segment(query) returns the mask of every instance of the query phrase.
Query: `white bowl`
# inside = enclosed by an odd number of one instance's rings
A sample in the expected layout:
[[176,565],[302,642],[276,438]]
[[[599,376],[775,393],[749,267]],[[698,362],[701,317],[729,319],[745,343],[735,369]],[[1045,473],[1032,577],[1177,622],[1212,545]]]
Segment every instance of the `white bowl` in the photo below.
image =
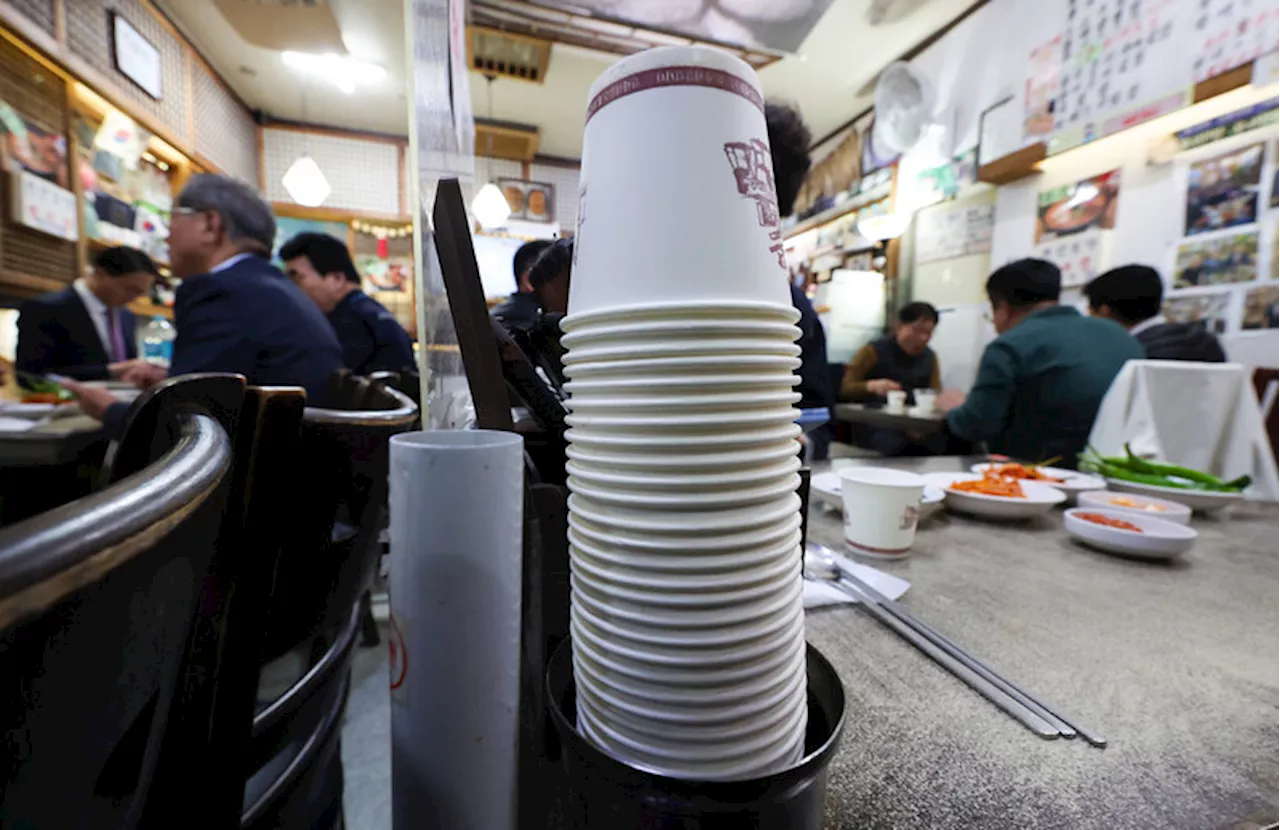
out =
[[602,414],[637,415],[700,413],[707,410],[719,410],[736,417],[741,411],[764,407],[781,407],[795,405],[802,395],[788,387],[770,391],[760,390],[696,395],[688,394],[664,394],[634,395],[629,397],[586,395],[571,395],[566,401],[566,407],[576,415]]
[[566,483],[572,493],[586,497],[601,505],[611,505],[622,508],[656,511],[697,511],[730,510],[743,505],[774,501],[798,489],[800,478],[793,472],[786,472],[746,487],[728,485],[717,489],[707,487],[688,492],[666,492],[633,485],[603,485],[587,481],[571,473]]
[[[1105,551],[1146,559],[1167,559],[1180,555],[1190,549],[1199,534],[1190,527],[1145,515],[1138,515],[1133,511],[1117,511],[1080,507],[1065,511],[1064,526],[1069,535],[1086,544]],[[1081,514],[1097,514],[1128,522],[1140,528],[1139,532],[1106,526],[1080,518]]]
[[[1036,468],[1048,476],[1061,479],[1061,482],[1035,481],[1031,483],[1046,484],[1062,492],[1067,495],[1069,503],[1074,503],[1082,492],[1106,489],[1106,481],[1100,477],[1076,471],[1061,468],[1040,466]],[[977,464],[971,467],[972,472],[981,473],[991,467],[1001,466],[1002,463],[985,463]]]
[[1238,492],[1221,492],[1193,490],[1144,484],[1112,478],[1107,478],[1107,484],[1113,490],[1155,497],[1179,503],[1197,512],[1213,512],[1229,506],[1243,499],[1243,494]]
[[[1134,513],[1138,515],[1162,519],[1177,524],[1187,525],[1191,522],[1192,510],[1183,504],[1163,499],[1133,494],[1125,494],[1103,490],[1081,493],[1078,499],[1079,506],[1110,511]],[[1136,506],[1114,503],[1118,499],[1130,501]]]
[[566,365],[564,369],[566,376],[573,379],[692,378],[700,376],[719,376],[731,374],[740,374],[745,377],[792,372],[802,364],[798,357],[757,354],[701,356],[675,355],[664,357]]
[[799,453],[799,447],[795,442],[803,429],[792,420],[784,424],[775,422],[699,432],[693,434],[658,431],[645,433],[623,430],[604,430],[593,427],[567,430],[566,436],[571,446],[596,451],[612,451],[650,453],[703,454],[714,451],[755,452],[754,448],[764,446],[776,447],[779,442],[790,441]]
[[566,333],[601,325],[605,326],[623,323],[653,321],[713,321],[722,320],[735,321],[746,320],[783,321],[794,324],[801,318],[794,306],[768,302],[744,301],[691,301],[681,302],[659,302],[620,308],[609,308],[568,314],[561,321],[561,328]]
[[799,513],[800,502],[798,496],[791,493],[772,502],[738,509],[698,511],[660,512],[644,509],[632,509],[598,502],[583,494],[571,493],[568,500],[570,519],[577,515],[600,527],[657,534],[665,536],[680,535],[707,537],[748,530],[759,527],[774,528]]
[[931,473],[926,476],[928,482],[942,489],[945,495],[945,503],[948,508],[972,515],[987,518],[1011,520],[1026,519],[1041,515],[1067,499],[1066,495],[1053,487],[1035,482],[1020,482],[1025,498],[999,497],[956,490],[951,487],[954,482],[982,479],[981,475],[970,473]]

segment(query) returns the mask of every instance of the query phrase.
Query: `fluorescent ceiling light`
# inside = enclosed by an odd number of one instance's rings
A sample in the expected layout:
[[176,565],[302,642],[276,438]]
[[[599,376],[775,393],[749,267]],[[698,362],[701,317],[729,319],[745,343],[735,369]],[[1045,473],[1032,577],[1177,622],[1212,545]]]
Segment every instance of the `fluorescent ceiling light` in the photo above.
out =
[[502,191],[494,183],[486,183],[475,196],[471,205],[472,211],[482,226],[487,229],[501,226],[509,217],[511,213],[510,207]]
[[297,204],[309,207],[319,207],[332,191],[326,178],[316,162],[309,156],[304,155],[295,160],[282,178],[282,182],[289,195]]
[[386,73],[385,67],[348,56],[331,53],[318,54],[288,51],[282,53],[282,61],[291,68],[317,76],[333,84],[345,93],[352,94],[358,86],[376,85],[385,79]]

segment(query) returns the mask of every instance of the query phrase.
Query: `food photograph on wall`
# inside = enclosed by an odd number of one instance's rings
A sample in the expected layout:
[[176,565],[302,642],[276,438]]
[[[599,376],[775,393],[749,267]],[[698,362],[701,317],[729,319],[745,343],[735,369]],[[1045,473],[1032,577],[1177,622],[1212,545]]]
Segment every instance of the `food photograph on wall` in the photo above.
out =
[[1192,164],[1188,171],[1185,232],[1188,236],[1240,225],[1250,224],[1256,221],[1260,179],[1264,158],[1264,144],[1258,143],[1250,146]]
[[1175,269],[1175,288],[1183,288],[1230,283],[1252,282],[1257,276],[1258,231],[1234,234],[1203,240],[1193,240],[1182,243],[1178,248]]
[[1277,303],[1280,298],[1280,287],[1273,285],[1250,289],[1245,296],[1241,327],[1245,330],[1274,329],[1280,328],[1280,308]]
[[1170,322],[1185,323],[1198,323],[1211,333],[1220,335],[1226,333],[1232,293],[1224,290],[1214,292],[1172,297],[1166,300],[1162,313]]
[[1121,176],[1121,170],[1117,169],[1070,184],[1040,192],[1037,198],[1037,214],[1035,242],[1039,243],[1093,229],[1114,229]]

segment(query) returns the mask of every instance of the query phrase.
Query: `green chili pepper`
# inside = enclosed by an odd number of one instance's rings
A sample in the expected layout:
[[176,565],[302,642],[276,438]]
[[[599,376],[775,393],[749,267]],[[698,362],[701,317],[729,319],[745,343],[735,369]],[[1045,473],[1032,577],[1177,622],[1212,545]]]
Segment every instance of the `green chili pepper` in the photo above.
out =
[[1125,449],[1131,461],[1129,468],[1141,473],[1174,477],[1187,480],[1212,490],[1227,491],[1243,490],[1251,481],[1250,476],[1243,476],[1229,482],[1223,480],[1216,476],[1191,468],[1146,460],[1139,457],[1133,453],[1127,443]]

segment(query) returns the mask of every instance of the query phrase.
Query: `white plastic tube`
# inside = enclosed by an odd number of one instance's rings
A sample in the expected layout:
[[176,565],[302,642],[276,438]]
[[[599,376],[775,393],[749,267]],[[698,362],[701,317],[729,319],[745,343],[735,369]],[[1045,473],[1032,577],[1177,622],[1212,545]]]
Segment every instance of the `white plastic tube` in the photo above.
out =
[[426,431],[394,436],[390,449],[391,662],[393,827],[499,830],[515,827],[521,616],[523,478],[523,438],[513,433],[493,431]]

